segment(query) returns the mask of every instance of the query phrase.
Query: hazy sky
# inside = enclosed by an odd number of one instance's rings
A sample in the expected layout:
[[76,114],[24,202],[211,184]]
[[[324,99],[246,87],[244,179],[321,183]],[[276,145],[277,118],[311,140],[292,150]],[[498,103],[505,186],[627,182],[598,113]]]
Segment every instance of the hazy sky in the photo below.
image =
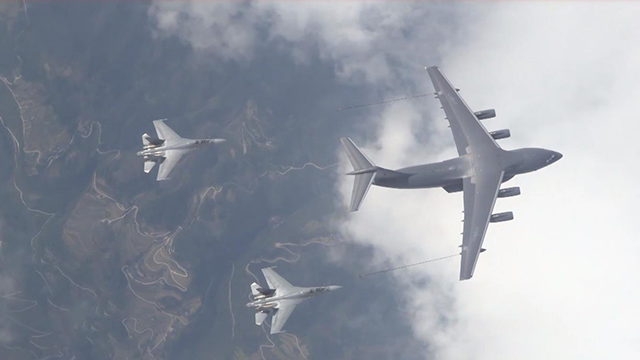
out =
[[[252,58],[254,47],[269,42],[291,50],[291,56],[303,67],[316,50],[324,61],[332,63],[342,81],[375,86],[382,98],[412,91],[432,91],[424,65],[439,65],[473,109],[496,108],[498,117],[486,122],[488,129],[511,128],[512,138],[499,141],[506,149],[529,146],[553,149],[564,154],[562,161],[538,172],[515,178],[508,186],[521,186],[522,196],[497,201],[495,212],[514,211],[515,221],[491,225],[473,280],[458,283],[459,260],[449,260],[395,273],[407,302],[398,314],[411,323],[416,338],[422,339],[437,359],[556,358],[638,358],[640,354],[640,286],[640,243],[635,232],[638,223],[635,208],[640,196],[637,184],[640,125],[635,104],[640,96],[639,4],[630,2],[555,2],[503,3],[383,3],[348,2],[331,5],[315,3],[156,3],[149,12],[158,22],[158,36],[177,35],[201,50],[203,55],[223,61],[245,61]],[[437,189],[404,191],[372,188],[358,213],[338,221],[343,231],[360,243],[372,245],[378,250],[377,262],[371,266],[395,265],[456,253],[461,240],[462,196]],[[379,166],[393,167],[442,160],[456,155],[443,113],[435,99],[427,98],[379,108],[370,118],[376,137],[349,134]],[[337,177],[337,208],[348,206],[352,178]],[[344,155],[339,173],[348,169]]]

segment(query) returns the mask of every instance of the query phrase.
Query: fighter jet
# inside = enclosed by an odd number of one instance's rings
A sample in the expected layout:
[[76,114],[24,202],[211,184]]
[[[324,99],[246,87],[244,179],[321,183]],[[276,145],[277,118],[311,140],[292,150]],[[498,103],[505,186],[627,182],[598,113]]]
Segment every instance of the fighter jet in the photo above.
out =
[[562,158],[562,154],[554,151],[537,148],[524,148],[510,151],[502,149],[495,141],[510,137],[509,129],[488,132],[480,121],[495,117],[496,112],[492,109],[473,112],[459,94],[459,89],[455,88],[437,67],[429,67],[427,70],[436,91],[434,96],[439,99],[451,128],[459,157],[436,163],[426,164],[391,170],[376,166],[349,138],[340,138],[354,170],[347,174],[355,176],[350,208],[351,212],[358,210],[371,184],[384,187],[403,189],[435,188],[440,187],[450,193],[463,191],[464,211],[464,224],[461,255],[460,280],[467,280],[473,276],[479,255],[483,250],[482,245],[489,222],[513,221],[513,212],[492,213],[496,199],[520,195],[520,187],[501,188],[501,184],[517,175],[535,171],[554,163]]
[[181,157],[185,154],[202,147],[227,141],[223,139],[190,139],[182,138],[164,123],[165,119],[152,121],[158,137],[154,138],[150,136],[146,133],[142,135],[143,150],[136,153],[144,158],[144,172],[148,173],[152,170],[156,163],[160,163],[157,179],[159,181],[168,179],[168,176]]
[[269,288],[262,288],[255,282],[251,284],[251,293],[252,301],[246,304],[247,307],[252,307],[256,309],[255,318],[256,325],[260,326],[264,321],[269,313],[273,314],[270,333],[274,334],[282,332],[282,328],[297,304],[309,298],[328,292],[336,290],[341,288],[341,286],[334,286],[312,287],[309,288],[293,286],[279,275],[271,268],[264,268],[262,271]]

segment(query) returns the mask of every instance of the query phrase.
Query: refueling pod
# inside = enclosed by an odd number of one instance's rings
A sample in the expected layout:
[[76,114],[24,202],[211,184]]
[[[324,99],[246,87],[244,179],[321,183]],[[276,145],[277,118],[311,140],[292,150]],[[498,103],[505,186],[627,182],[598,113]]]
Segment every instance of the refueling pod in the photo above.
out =
[[492,118],[496,116],[496,112],[495,109],[488,109],[486,110],[485,110],[474,112],[474,114],[477,118],[478,120],[482,120]]
[[509,187],[511,188],[507,188],[499,190],[497,197],[500,198],[504,198],[508,197],[517,196],[521,194],[520,189],[519,187]]
[[508,129],[501,129],[503,130],[499,130],[490,132],[490,134],[493,138],[493,139],[497,140],[507,138],[511,137],[510,136],[510,130]]
[[494,223],[499,222],[509,221],[514,219],[513,212],[502,212],[504,213],[499,213],[491,215],[490,220],[490,222]]

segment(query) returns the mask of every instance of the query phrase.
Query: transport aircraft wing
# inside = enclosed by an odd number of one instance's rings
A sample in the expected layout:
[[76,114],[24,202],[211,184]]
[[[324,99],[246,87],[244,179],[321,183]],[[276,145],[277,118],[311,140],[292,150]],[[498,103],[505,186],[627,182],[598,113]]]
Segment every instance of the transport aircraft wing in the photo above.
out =
[[[464,225],[461,258],[460,280],[467,280],[472,277],[480,254],[483,250],[482,245],[489,223],[493,220],[492,213],[501,183],[504,175],[504,171],[481,171],[474,176],[463,179],[464,217]],[[511,213],[499,214],[508,217]],[[495,221],[502,221],[496,217]]]
[[435,95],[440,101],[450,125],[459,155],[481,152],[486,149],[495,149],[499,147],[492,136],[487,131],[470,108],[458,93],[458,91],[449,81],[440,70],[439,68],[434,66],[427,69],[432,82],[436,91]]

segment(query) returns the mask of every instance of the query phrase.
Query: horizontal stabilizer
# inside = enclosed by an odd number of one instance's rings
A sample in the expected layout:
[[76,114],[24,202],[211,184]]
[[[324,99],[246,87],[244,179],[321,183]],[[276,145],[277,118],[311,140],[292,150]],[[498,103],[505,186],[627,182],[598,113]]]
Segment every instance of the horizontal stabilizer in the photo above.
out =
[[366,173],[364,174],[355,176],[350,206],[350,211],[357,211],[361,205],[369,189],[374,177],[375,173]]
[[149,173],[152,170],[156,163],[156,161],[150,160],[145,160],[144,165],[144,171],[145,173]]
[[379,169],[375,167],[371,167],[373,168],[368,168],[359,170],[355,170],[346,174],[347,175],[360,175],[370,173],[374,173]]
[[267,316],[267,313],[265,312],[259,311],[255,313],[255,321],[256,325],[260,326],[263,323]]
[[260,292],[257,290],[261,287],[255,282],[254,281],[251,285],[251,295],[254,296],[260,295]]
[[347,137],[344,137],[340,139],[345,149],[347,155],[354,169],[353,172],[348,173],[348,175],[355,175],[354,183],[350,207],[350,211],[357,211],[359,208],[367,193],[378,169],[368,157],[355,145],[351,139]]

